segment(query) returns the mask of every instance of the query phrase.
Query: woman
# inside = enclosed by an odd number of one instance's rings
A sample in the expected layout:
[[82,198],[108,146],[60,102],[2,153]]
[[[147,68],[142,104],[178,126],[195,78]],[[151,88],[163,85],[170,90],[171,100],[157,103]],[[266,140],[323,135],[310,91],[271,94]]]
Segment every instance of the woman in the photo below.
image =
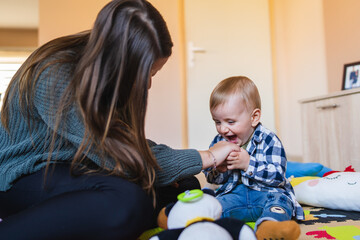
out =
[[152,5],[144,0],[113,0],[101,10],[91,31],[81,33],[56,39],[42,46],[31,55],[14,76],[6,93],[1,114],[0,137],[0,218],[4,219],[0,224],[0,237],[6,239],[135,239],[145,230],[152,226],[154,215],[155,187],[164,186],[193,175],[208,167],[221,164],[230,152],[239,148],[235,145],[222,142],[207,151],[177,150],[145,140],[144,126],[148,89],[151,85],[151,78],[165,63],[171,54],[172,42],[164,19]]

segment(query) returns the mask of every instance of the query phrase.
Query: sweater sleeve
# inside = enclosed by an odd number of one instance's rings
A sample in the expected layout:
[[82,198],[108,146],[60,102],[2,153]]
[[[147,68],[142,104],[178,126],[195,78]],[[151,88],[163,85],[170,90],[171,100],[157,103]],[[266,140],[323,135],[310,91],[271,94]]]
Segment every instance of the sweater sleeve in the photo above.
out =
[[154,155],[160,167],[156,172],[156,179],[155,186],[163,186],[168,185],[180,179],[200,173],[202,169],[202,162],[201,157],[198,151],[194,149],[183,149],[179,150],[177,149],[173,149],[163,144],[157,144],[149,140],[149,144]]

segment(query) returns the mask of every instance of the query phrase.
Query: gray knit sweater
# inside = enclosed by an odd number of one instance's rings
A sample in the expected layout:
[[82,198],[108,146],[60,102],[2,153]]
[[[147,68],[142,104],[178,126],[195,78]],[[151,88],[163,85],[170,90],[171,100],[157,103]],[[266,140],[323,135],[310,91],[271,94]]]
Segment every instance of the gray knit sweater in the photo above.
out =
[[[11,102],[9,126],[10,130],[9,134],[0,123],[0,191],[5,191],[11,188],[13,182],[20,177],[24,175],[33,173],[45,167],[49,152],[51,139],[48,131],[54,130],[55,122],[55,117],[54,110],[64,90],[67,86],[72,70],[72,65],[68,64],[63,64],[55,72],[55,68],[49,67],[41,74],[36,86],[36,90],[34,100],[34,119],[31,123],[31,128],[28,127],[27,121],[21,113],[18,98],[17,89],[15,89],[15,100]],[[184,177],[197,174],[201,171],[202,165],[200,154],[195,150],[190,149],[186,150],[175,150],[165,145],[159,144],[149,141],[152,150],[161,168],[156,174],[156,186],[164,186]],[[84,127],[82,118],[74,104],[74,105],[66,116],[61,122],[61,126],[66,126],[63,131],[59,131],[56,139],[56,143],[52,157],[53,161],[62,162],[71,161],[81,143],[84,132]],[[100,166],[102,160],[92,151],[86,154],[88,158],[96,164]],[[54,82],[54,76],[58,74],[63,77],[61,82]]]

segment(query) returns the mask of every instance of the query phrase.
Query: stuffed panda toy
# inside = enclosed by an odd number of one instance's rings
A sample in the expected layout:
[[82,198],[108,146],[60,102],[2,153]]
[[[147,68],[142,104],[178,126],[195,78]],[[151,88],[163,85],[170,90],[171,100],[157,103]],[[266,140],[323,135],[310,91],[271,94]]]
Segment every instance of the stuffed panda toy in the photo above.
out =
[[247,225],[242,221],[231,218],[221,218],[222,210],[221,204],[215,197],[213,190],[207,189],[195,189],[184,192],[178,196],[178,201],[174,204],[169,205],[161,210],[158,219],[159,226],[165,230],[151,237],[150,240],[197,240],[201,239],[208,240],[256,240],[255,234],[252,228]]

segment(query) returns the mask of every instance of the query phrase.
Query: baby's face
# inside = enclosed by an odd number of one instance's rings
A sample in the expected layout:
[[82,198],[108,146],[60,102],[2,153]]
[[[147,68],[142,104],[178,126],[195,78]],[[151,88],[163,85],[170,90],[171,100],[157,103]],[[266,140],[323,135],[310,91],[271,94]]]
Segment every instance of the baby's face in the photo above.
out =
[[211,111],[212,117],[215,123],[217,131],[220,135],[224,137],[228,141],[240,145],[240,146],[246,143],[251,136],[254,130],[252,119],[252,112],[248,110],[245,104],[244,100],[237,96],[233,96],[228,99],[225,103],[218,106]]

